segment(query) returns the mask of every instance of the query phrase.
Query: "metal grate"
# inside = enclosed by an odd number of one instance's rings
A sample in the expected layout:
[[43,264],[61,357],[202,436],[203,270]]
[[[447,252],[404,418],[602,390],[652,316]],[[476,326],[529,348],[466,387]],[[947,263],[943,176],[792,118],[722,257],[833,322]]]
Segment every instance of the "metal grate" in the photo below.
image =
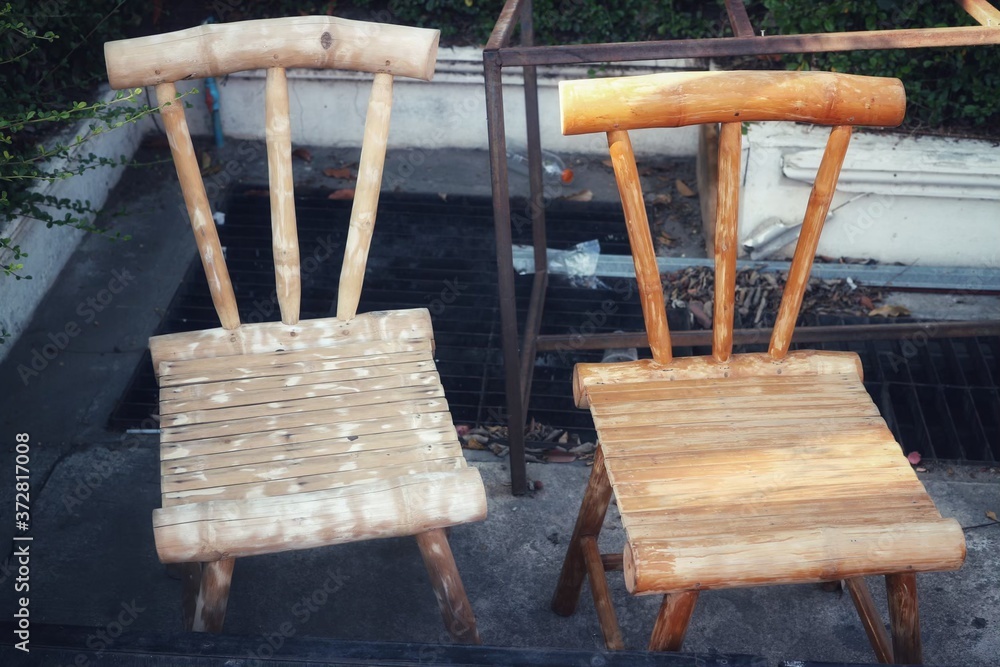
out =
[[[482,198],[386,194],[382,198],[360,311],[421,307],[431,309],[439,371],[456,423],[481,424],[506,423],[491,202]],[[857,351],[865,364],[866,386],[906,451],[918,451],[926,458],[994,463],[1000,459],[1000,396],[998,390],[1000,338],[928,340],[916,335],[912,340],[824,344],[821,348]],[[277,320],[266,191],[247,189],[231,197],[220,233],[244,322]],[[303,271],[302,318],[332,317],[351,204],[308,195],[296,198]],[[642,317],[633,279],[611,279],[592,288],[573,286],[564,277],[552,276],[540,333],[555,334],[642,330]],[[600,361],[602,353],[568,347],[538,354],[528,416],[558,428],[578,432],[584,440],[595,437],[589,413],[572,405],[571,367],[579,361]],[[596,237],[604,254],[629,254],[619,205],[554,201],[547,210],[551,248],[567,248]],[[198,261],[194,260],[167,310],[158,333],[171,333],[219,326]],[[140,427],[156,409],[157,390],[148,354],[137,368],[129,386],[109,420],[113,429]],[[523,323],[531,286],[530,275],[517,280],[518,319]],[[806,324],[856,324],[869,322],[868,318],[835,318],[821,315]],[[688,329],[689,318],[685,310],[669,312],[672,330]],[[530,225],[515,226],[515,243],[530,243]],[[708,354],[705,348],[681,348],[676,354]],[[524,202],[514,202],[514,210],[522,210]],[[742,351],[762,349],[748,345]]]

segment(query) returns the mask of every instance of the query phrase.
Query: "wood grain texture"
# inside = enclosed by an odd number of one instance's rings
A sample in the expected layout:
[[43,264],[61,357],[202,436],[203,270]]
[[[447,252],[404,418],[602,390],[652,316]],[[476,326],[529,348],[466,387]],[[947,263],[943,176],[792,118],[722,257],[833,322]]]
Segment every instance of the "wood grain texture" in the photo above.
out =
[[863,577],[852,577],[845,580],[846,584],[877,659],[879,663],[886,664],[893,662],[892,646],[889,635],[885,628],[882,618],[878,611],[870,591]]
[[677,652],[681,650],[684,638],[699,595],[699,591],[684,591],[675,593],[668,593],[664,595],[651,636],[648,647],[648,651],[670,651]]
[[369,101],[363,142],[348,236],[338,291],[337,318],[346,321],[353,319],[357,312],[375,221],[384,165],[392,103],[392,92],[393,80],[390,74],[380,73],[375,76]]
[[481,644],[475,617],[468,599],[444,530],[439,528],[415,535],[446,628],[453,641],[462,644]]
[[583,537],[592,537],[596,539],[600,533],[611,498],[612,490],[605,466],[602,448],[598,446],[595,454],[590,476],[568,547],[551,605],[552,610],[563,616],[569,616],[575,611],[587,570],[582,544]]
[[368,539],[412,535],[438,528],[482,520],[486,513],[485,491],[478,470],[464,467],[456,471],[418,474],[386,480],[378,480],[340,488],[283,496],[238,500],[222,500],[172,506],[154,510],[154,537],[161,562],[207,561],[225,557],[236,557],[324,546]]
[[191,225],[214,305],[224,330],[233,330],[240,326],[240,321],[235,296],[202,178],[184,113],[183,103],[177,100],[177,92],[173,83],[164,83],[156,86],[156,103],[162,107],[161,114]]
[[198,562],[171,564],[168,568],[176,568],[182,582],[182,594],[181,603],[182,627],[190,632],[194,626],[197,603],[200,591],[202,571],[202,563]]
[[434,73],[439,35],[437,30],[351,20],[328,16],[301,16],[205,25],[168,33],[105,43],[105,54],[109,80],[113,89],[154,85],[181,80],[223,76],[240,71],[271,68],[318,68],[353,70],[430,80]]
[[[814,526],[797,530],[776,530],[752,534],[707,536],[696,538],[631,542],[625,553],[625,577],[627,590],[634,594],[653,594],[682,587],[710,589],[793,583],[817,583],[834,579],[880,574],[911,567],[914,571],[942,571],[959,569],[965,557],[964,538],[961,528],[952,518],[933,521],[850,526],[825,525],[819,520]],[[887,535],[893,536],[887,548],[878,548]],[[850,516],[837,521],[850,522]]]
[[710,357],[692,357],[676,358],[666,366],[646,360],[620,364],[581,363],[574,366],[574,397],[577,407],[585,408],[590,406],[588,395],[592,389],[607,386],[609,391],[650,382],[673,382],[679,380],[806,376],[856,374],[859,379],[863,378],[861,361],[856,353],[803,350],[791,353],[781,360],[776,360],[764,353],[750,353],[735,355],[725,363],[719,363]]
[[715,276],[714,285],[713,334],[713,358],[719,362],[726,362],[732,354],[735,305],[736,264],[739,209],[739,190],[742,126],[739,122],[722,123],[719,140],[718,178],[714,253]]
[[956,0],[957,4],[963,8],[966,12],[982,25],[990,27],[1000,27],[1000,9],[998,9],[987,0]]
[[890,573],[885,576],[893,650],[893,663],[911,665],[922,664],[922,647],[920,630],[919,609],[915,568],[908,568],[910,571]]
[[895,126],[902,122],[905,110],[905,93],[901,82],[897,79],[822,72],[763,71],[713,71],[654,74],[630,77],[585,79],[559,82],[562,133],[566,135],[657,127],[676,127],[694,124],[778,120],[834,125]]
[[276,291],[282,322],[289,325],[296,324],[299,319],[301,292],[299,246],[297,233],[291,153],[291,135],[287,78],[284,68],[274,67],[267,70],[265,93],[265,129],[270,195],[273,258],[275,270]]
[[618,188],[622,202],[639,291],[639,295],[649,343],[654,359],[657,363],[666,364],[673,358],[664,302],[663,290],[645,207],[633,149],[627,131],[608,132],[608,143]]
[[[353,344],[429,341],[433,340],[429,311],[424,309],[369,312],[348,322],[335,318],[326,318],[304,321],[292,326],[277,322],[267,322],[244,325],[235,330],[213,329],[151,337],[149,344],[153,363],[159,377],[175,374],[198,377],[208,377],[207,371],[199,374],[197,369],[225,368],[234,366],[234,360],[223,358],[243,354],[240,363],[256,364],[250,356],[299,351],[315,352],[330,349],[332,354],[338,347]],[[264,365],[286,357],[265,356],[260,363]],[[174,363],[163,366],[164,362],[182,362],[194,360],[198,362],[189,364]]]
[[677,359],[667,368],[648,362],[577,367],[601,444],[601,455],[629,541],[624,556],[625,585],[632,593],[647,594],[779,583],[810,582],[899,571],[945,570],[960,567],[966,552],[960,525],[940,516],[866,392],[853,354],[798,351],[777,362],[765,354],[735,355],[724,365],[706,357]]
[[200,581],[200,589],[195,605],[193,623],[191,629],[196,632],[205,632],[220,633],[223,629],[235,560],[234,558],[224,558],[203,564]]
[[581,540],[582,551],[592,594],[605,645],[608,650],[620,650],[624,649],[624,643],[613,605],[603,563],[596,538],[592,536],[583,536]]
[[850,126],[836,126],[831,132],[812,189],[792,262],[787,277],[779,310],[772,333],[768,354],[777,359],[785,356],[790,345],[821,234],[836,188],[844,158],[850,141],[852,131]]

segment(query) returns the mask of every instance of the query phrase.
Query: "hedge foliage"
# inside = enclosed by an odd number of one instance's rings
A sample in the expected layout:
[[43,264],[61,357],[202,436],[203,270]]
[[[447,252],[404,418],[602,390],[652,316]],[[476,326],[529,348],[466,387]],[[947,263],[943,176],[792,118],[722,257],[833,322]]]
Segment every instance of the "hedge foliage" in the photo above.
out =
[[[907,125],[911,127],[988,129],[1000,120],[1000,48],[993,46],[954,48],[851,52],[827,54],[784,56],[781,62],[790,69],[819,69],[900,78],[904,83],[908,98]],[[765,11],[756,10],[756,24],[781,34],[976,25],[972,19],[954,3],[930,0],[835,0],[819,3],[790,0],[764,0],[760,4]]]

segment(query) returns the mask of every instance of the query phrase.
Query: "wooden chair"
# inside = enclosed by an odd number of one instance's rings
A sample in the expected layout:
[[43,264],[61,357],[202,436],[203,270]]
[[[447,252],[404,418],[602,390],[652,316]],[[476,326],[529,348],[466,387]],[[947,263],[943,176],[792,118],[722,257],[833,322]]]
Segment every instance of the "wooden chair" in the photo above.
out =
[[[357,313],[382,178],[395,75],[430,80],[436,60],[439,31],[351,21],[323,16],[290,18],[204,26],[184,31],[105,44],[109,78],[114,89],[154,85],[191,223],[222,328],[152,337],[150,348],[160,388],[162,505],[153,515],[156,549],[163,563],[185,563],[185,624],[194,630],[221,631],[235,558],[393,536],[415,535],[448,630],[455,641],[479,643],[476,624],[443,529],[486,517],[485,491],[478,471],[466,465],[433,360],[433,334],[427,309]],[[242,324],[175,80],[216,76],[249,69],[266,69],[265,116],[275,272],[281,322]],[[287,67],[350,69],[374,73],[354,202],[339,289],[336,318],[299,321],[300,268],[294,206]]]
[[[964,535],[957,521],[940,516],[863,386],[861,361],[853,352],[788,351],[816,248],[854,125],[899,125],[905,112],[905,95],[899,80],[816,72],[701,72],[562,82],[560,89],[563,134],[606,132],[629,235],[652,360],[575,366],[573,395],[578,406],[590,409],[601,441],[552,604],[554,611],[567,616],[575,610],[584,577],[588,576],[607,647],[621,648],[622,642],[604,571],[623,568],[627,590],[634,594],[663,594],[649,650],[679,650],[699,592],[706,589],[845,580],[877,657],[881,662],[919,663],[921,656],[915,572],[959,569],[965,557]],[[628,129],[721,123],[719,155],[712,356],[673,359],[661,284]],[[742,121],[795,121],[834,126],[816,177],[767,354],[732,354]],[[596,542],[613,492],[628,536],[623,556],[601,555]],[[885,575],[892,632],[891,642],[864,580],[865,575]]]

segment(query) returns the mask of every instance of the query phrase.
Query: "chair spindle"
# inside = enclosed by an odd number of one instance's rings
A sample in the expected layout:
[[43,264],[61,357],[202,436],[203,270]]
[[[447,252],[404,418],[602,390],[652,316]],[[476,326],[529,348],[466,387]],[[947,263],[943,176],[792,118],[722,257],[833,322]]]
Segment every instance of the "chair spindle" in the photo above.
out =
[[338,293],[337,318],[341,320],[353,320],[357,312],[375,220],[385,158],[392,102],[392,90],[393,78],[391,74],[380,72],[375,74],[368,107],[354,200]]
[[285,68],[279,67],[267,69],[265,93],[265,119],[272,230],[272,244],[277,296],[282,322],[288,325],[297,324],[300,315],[301,287],[299,245],[297,236],[291,151],[291,141],[288,88]]
[[213,302],[223,328],[233,330],[241,325],[233,287],[229,275],[189,130],[182,103],[178,102],[176,86],[169,82],[156,85],[156,97],[181,186],[191,225],[208,283]]
[[844,158],[850,141],[852,126],[841,125],[833,128],[825,149],[810,196],[805,215],[770,342],[769,355],[776,360],[784,358],[789,348],[820,237],[836,188]]
[[738,122],[722,123],[719,140],[719,167],[715,243],[715,270],[713,324],[713,358],[720,362],[727,362],[732,354],[734,321],[739,197],[739,183],[742,137],[742,124]]
[[664,301],[663,290],[644,203],[633,149],[627,130],[614,130],[607,133],[610,154],[622,202],[636,274],[641,304],[649,342],[654,359],[657,363],[668,364],[672,358],[672,349]]

